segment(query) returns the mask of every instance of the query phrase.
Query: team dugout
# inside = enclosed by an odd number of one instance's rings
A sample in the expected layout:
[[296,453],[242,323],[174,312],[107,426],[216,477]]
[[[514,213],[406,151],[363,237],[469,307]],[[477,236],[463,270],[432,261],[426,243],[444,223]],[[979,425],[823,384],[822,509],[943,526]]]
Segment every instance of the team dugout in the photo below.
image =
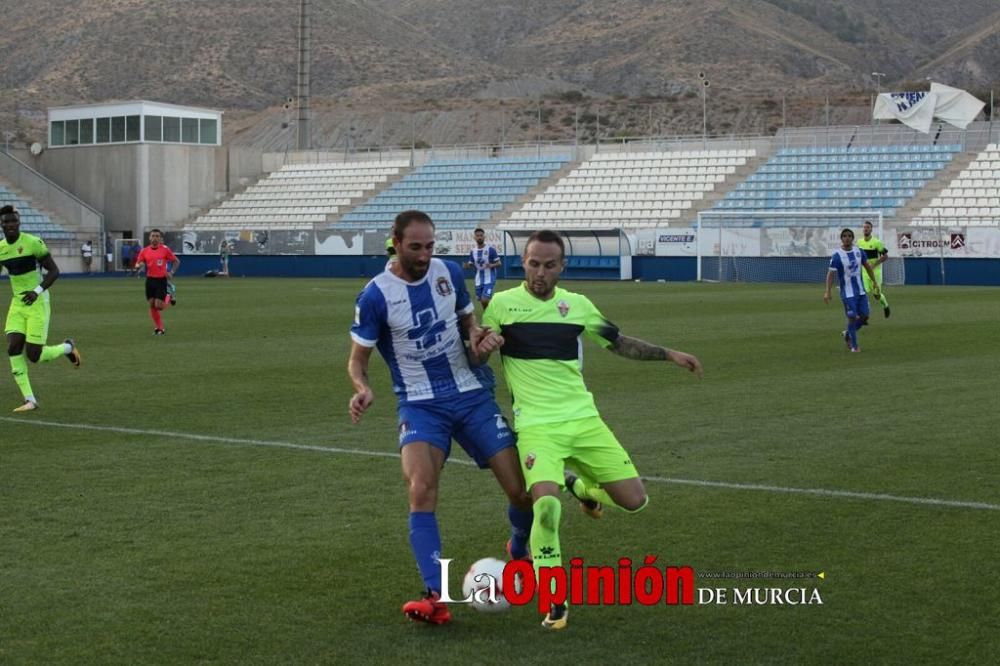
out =
[[221,145],[221,111],[146,101],[111,103],[50,108],[48,112],[49,128],[48,143],[50,147],[60,147],[107,144],[145,143]]

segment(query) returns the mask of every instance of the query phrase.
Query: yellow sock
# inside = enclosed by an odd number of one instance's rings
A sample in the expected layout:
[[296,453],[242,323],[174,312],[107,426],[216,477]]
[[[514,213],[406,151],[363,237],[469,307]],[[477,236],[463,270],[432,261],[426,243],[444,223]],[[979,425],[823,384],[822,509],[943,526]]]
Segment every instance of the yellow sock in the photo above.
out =
[[25,400],[30,400],[34,401],[34,398],[28,374],[27,360],[23,353],[18,355],[9,357],[12,372],[14,379],[22,394]]

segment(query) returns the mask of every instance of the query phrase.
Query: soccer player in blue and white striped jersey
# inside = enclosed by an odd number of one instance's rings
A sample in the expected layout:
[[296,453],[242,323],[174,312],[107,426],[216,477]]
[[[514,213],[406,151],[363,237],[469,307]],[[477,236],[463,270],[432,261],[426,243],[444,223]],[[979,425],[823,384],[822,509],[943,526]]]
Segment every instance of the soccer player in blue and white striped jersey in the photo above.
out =
[[485,231],[481,227],[474,230],[474,238],[477,246],[470,251],[469,260],[465,264],[466,268],[474,267],[476,271],[475,282],[475,293],[485,311],[492,297],[498,274],[497,270],[502,264],[499,254],[494,246],[485,244]]
[[528,557],[528,540],[533,517],[512,432],[494,398],[494,377],[488,366],[471,365],[463,337],[480,347],[488,337],[496,349],[503,340],[478,326],[460,265],[432,257],[435,238],[433,221],[423,212],[410,210],[398,214],[392,230],[397,259],[367,284],[358,298],[351,333],[353,344],[347,369],[355,391],[349,403],[350,416],[356,424],[375,399],[368,378],[369,358],[376,347],[388,366],[397,400],[399,444],[403,474],[408,485],[410,544],[427,591],[423,598],[405,603],[402,611],[413,620],[445,625],[452,616],[441,599],[441,540],[435,513],[440,472],[450,452],[453,438],[481,468],[490,468],[509,499],[508,516],[512,527],[508,551],[512,558]]
[[851,229],[845,228],[840,232],[841,248],[833,253],[827,275],[824,302],[829,304],[834,274],[838,277],[840,294],[847,318],[847,328],[842,334],[846,344],[851,352],[860,352],[856,333],[860,328],[867,324],[870,312],[861,272],[862,268],[866,271],[872,281],[874,297],[879,298],[878,282],[864,252],[857,248],[853,247],[855,235]]

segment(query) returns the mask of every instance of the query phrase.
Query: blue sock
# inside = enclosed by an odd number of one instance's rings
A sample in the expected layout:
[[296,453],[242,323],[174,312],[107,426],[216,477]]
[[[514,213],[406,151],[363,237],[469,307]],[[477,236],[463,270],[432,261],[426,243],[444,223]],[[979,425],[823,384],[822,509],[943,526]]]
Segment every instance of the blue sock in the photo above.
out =
[[511,526],[511,556],[515,559],[520,559],[528,555],[528,542],[533,519],[533,512],[529,511],[525,512],[512,505],[508,505],[508,516]]
[[421,575],[427,588],[432,591],[440,593],[441,589],[441,572],[439,564],[441,549],[441,541],[438,526],[434,512],[411,512],[409,516],[410,540],[411,547]]
[[858,348],[857,335],[857,330],[854,319],[850,319],[848,323],[847,329],[852,348]]

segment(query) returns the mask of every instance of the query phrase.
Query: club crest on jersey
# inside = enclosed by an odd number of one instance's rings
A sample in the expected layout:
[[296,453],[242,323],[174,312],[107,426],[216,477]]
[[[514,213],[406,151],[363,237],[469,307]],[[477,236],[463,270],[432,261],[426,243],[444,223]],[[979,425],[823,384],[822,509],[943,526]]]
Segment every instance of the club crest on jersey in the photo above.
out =
[[528,470],[531,470],[536,460],[536,457],[534,453],[529,453],[526,457],[524,462],[525,466]]
[[570,307],[568,303],[564,300],[560,300],[557,305],[558,310],[561,316],[565,318],[568,314]]
[[435,285],[436,290],[440,296],[447,297],[453,293],[452,285],[447,278],[442,276],[437,279]]
[[23,254],[24,249],[22,248],[24,247],[19,247],[17,248],[18,254]]

